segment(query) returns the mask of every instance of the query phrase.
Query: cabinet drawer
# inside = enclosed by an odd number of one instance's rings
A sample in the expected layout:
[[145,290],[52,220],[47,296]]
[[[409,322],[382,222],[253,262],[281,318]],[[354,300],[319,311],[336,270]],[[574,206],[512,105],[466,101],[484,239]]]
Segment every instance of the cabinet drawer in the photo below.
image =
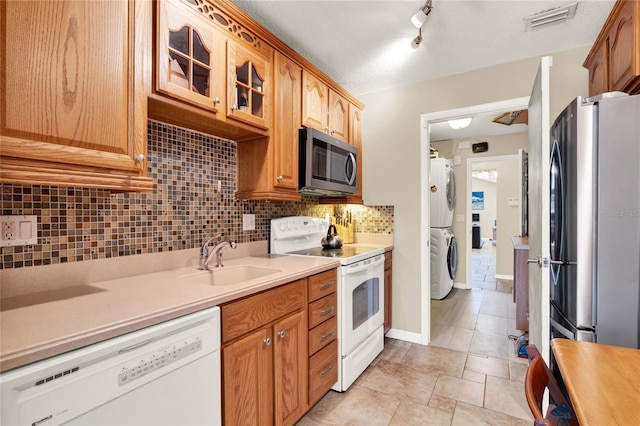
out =
[[311,302],[336,291],[337,285],[337,272],[335,269],[328,271],[309,277],[308,279],[309,301]]
[[309,404],[312,405],[316,402],[337,382],[338,374],[338,360],[337,341],[334,341],[309,359]]
[[335,316],[309,331],[309,355],[312,355],[337,338],[337,317]]
[[236,301],[221,306],[222,341],[227,342],[248,332],[278,319],[287,314],[303,308],[305,300],[304,293],[306,280],[303,279]]
[[337,300],[336,293],[333,293],[325,297],[309,304],[309,329],[313,328],[330,318],[334,317],[337,313]]

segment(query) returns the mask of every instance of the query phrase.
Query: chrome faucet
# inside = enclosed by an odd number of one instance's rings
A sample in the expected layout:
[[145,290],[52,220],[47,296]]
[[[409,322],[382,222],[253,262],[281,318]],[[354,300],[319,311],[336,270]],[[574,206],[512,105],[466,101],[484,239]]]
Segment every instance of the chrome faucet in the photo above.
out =
[[237,246],[236,242],[227,239],[217,244],[213,249],[211,253],[209,253],[209,246],[210,242],[219,237],[211,237],[203,244],[200,250],[199,267],[200,270],[209,270],[209,264],[215,255],[217,260],[216,267],[217,268],[223,267],[222,260],[222,251],[226,249],[228,246],[235,250]]

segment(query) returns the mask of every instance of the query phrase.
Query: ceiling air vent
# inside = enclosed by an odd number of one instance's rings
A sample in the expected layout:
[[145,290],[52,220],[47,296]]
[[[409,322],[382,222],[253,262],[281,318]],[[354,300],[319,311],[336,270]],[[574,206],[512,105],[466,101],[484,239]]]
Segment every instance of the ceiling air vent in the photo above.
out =
[[503,113],[493,118],[492,122],[509,126],[513,124],[528,124],[528,110],[517,110],[519,111],[514,111]]
[[563,22],[575,16],[577,5],[577,1],[568,5],[561,7],[549,9],[524,18],[525,31],[531,31],[549,25]]

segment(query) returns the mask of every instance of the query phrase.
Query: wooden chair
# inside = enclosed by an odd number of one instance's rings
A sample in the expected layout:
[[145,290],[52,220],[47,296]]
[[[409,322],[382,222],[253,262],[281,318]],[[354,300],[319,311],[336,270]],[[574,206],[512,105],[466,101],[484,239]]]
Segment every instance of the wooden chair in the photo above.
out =
[[[530,409],[534,417],[534,426],[551,425],[555,426],[560,425],[566,425],[577,426],[579,425],[572,407],[561,391],[553,374],[545,362],[540,353],[534,345],[528,345],[526,349],[530,362],[525,379],[525,395]],[[553,400],[554,404],[550,403],[545,416],[542,412],[543,397],[545,389],[549,389],[550,400]]]

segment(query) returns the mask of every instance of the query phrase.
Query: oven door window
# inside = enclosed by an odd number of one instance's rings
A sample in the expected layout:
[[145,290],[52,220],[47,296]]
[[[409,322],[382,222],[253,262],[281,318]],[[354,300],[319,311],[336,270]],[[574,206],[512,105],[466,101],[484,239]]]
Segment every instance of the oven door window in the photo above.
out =
[[352,293],[352,309],[353,315],[352,320],[352,330],[355,330],[362,325],[366,323],[368,319],[372,317],[380,311],[380,296],[379,291],[380,285],[379,278],[371,278],[357,286]]

